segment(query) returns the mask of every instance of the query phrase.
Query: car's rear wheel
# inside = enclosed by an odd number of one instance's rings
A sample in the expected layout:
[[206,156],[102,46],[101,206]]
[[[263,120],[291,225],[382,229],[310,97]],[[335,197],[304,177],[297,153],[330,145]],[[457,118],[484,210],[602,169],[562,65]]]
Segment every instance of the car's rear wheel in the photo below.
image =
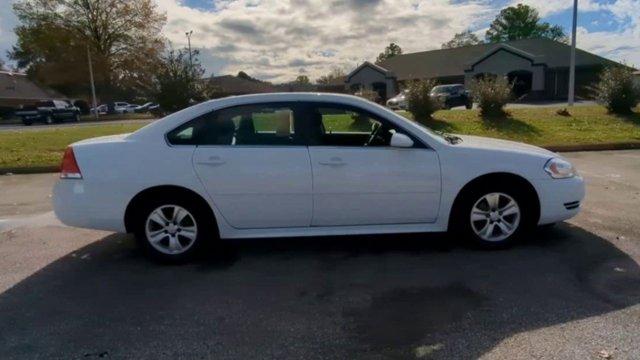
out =
[[53,124],[54,121],[53,120],[52,116],[48,115],[45,118],[44,122],[48,125]]
[[74,121],[76,122],[80,122],[80,116],[79,114],[75,114],[74,117]]
[[473,105],[473,103],[471,102],[467,102],[465,105],[466,109],[472,109]]
[[519,188],[507,189],[495,186],[482,186],[470,191],[461,202],[456,210],[455,228],[473,243],[483,248],[501,248],[509,246],[521,237],[524,229],[528,228],[531,222],[530,206],[527,206],[525,194]]
[[149,256],[159,260],[169,262],[183,262],[193,258],[203,247],[207,242],[211,243],[214,239],[214,232],[211,225],[215,219],[207,218],[207,212],[195,203],[177,198],[148,201],[140,206],[137,212],[134,232],[140,244]]

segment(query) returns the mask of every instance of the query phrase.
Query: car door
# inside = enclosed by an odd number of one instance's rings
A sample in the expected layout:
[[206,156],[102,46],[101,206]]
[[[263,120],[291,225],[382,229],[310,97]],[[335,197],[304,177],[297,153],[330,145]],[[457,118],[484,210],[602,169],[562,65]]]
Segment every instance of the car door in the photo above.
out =
[[437,153],[414,138],[414,146],[410,148],[399,148],[388,146],[392,132],[408,133],[390,122],[360,109],[336,104],[317,104],[311,103],[307,114],[309,127],[309,150],[313,175],[313,226],[430,223],[436,220],[439,207],[441,186],[440,169]]
[[309,227],[311,222],[312,200],[312,189],[311,169],[307,147],[299,138],[296,119],[296,109],[294,105],[278,103],[235,107],[220,110],[207,114],[176,130],[170,135],[180,143],[181,136],[197,144],[193,157],[194,170],[216,206],[231,226],[243,229],[293,227]]

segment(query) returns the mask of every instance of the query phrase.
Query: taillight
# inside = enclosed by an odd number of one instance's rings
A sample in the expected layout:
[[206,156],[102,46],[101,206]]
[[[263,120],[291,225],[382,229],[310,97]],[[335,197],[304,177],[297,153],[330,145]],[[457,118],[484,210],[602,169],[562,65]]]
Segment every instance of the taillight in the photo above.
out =
[[61,166],[60,174],[60,178],[65,179],[82,179],[82,175],[79,167],[75,158],[74,152],[72,147],[67,147],[64,153]]

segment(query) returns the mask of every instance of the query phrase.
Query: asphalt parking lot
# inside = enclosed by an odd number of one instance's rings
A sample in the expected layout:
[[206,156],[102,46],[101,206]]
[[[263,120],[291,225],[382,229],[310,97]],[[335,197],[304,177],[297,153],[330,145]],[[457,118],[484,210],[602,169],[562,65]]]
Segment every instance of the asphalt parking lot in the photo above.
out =
[[1,358],[139,358],[257,359],[269,358],[342,359],[478,359],[640,359],[640,212],[640,151],[566,153],[587,180],[587,198],[581,215],[554,228],[537,230],[521,245],[505,251],[476,251],[440,235],[401,235],[236,241],[225,246],[225,250],[190,265],[162,266],[142,258],[130,236],[64,227],[57,222],[50,211],[50,190],[55,174],[0,176],[0,341]]

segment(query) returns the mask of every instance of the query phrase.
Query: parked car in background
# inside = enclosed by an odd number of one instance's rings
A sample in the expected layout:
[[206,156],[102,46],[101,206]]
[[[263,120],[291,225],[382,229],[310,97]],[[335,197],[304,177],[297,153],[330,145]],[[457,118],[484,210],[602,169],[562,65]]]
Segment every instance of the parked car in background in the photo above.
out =
[[61,100],[47,100],[43,101],[39,101],[34,105],[30,105],[26,106],[22,109],[15,112],[15,115],[21,118],[24,125],[31,125],[36,122],[42,122],[46,124],[52,124],[56,122],[61,122],[65,120],[80,121],[80,110],[68,102]]
[[128,107],[130,104],[126,102],[118,101],[107,104],[108,109],[107,113],[123,114],[127,112]]
[[387,107],[393,110],[406,110],[407,108],[407,100],[406,98],[408,90],[404,90],[392,98],[388,99],[386,103]]
[[451,84],[449,85],[439,85],[434,87],[431,91],[430,96],[437,99],[441,102],[443,109],[449,109],[458,106],[465,106],[467,109],[471,109],[473,104],[472,99],[469,93],[462,84]]
[[[552,224],[575,216],[579,211],[585,192],[583,180],[569,162],[561,156],[544,149],[512,141],[437,133],[384,107],[354,96],[310,93],[277,93],[231,97],[204,102],[168,116],[133,133],[84,140],[70,145],[64,154],[60,177],[52,191],[56,216],[66,225],[120,232],[133,232],[150,255],[169,261],[185,260],[218,239],[452,231],[486,248],[504,247],[536,225]],[[354,118],[366,123],[353,127]]]
[[90,107],[89,103],[85,100],[80,99],[72,100],[72,104],[79,109],[80,113],[84,115],[89,114],[90,114]]
[[135,104],[128,104],[128,105],[124,107],[124,113],[134,113],[136,108],[137,108],[141,105]]
[[107,106],[108,105],[103,104],[98,106],[97,106],[97,110],[96,109],[96,108],[91,108],[91,114],[95,114],[96,112],[99,114],[106,114],[108,109]]
[[158,107],[158,105],[152,102],[148,102],[144,104],[139,106],[136,108],[134,110],[135,113],[143,113],[150,112],[154,109]]

